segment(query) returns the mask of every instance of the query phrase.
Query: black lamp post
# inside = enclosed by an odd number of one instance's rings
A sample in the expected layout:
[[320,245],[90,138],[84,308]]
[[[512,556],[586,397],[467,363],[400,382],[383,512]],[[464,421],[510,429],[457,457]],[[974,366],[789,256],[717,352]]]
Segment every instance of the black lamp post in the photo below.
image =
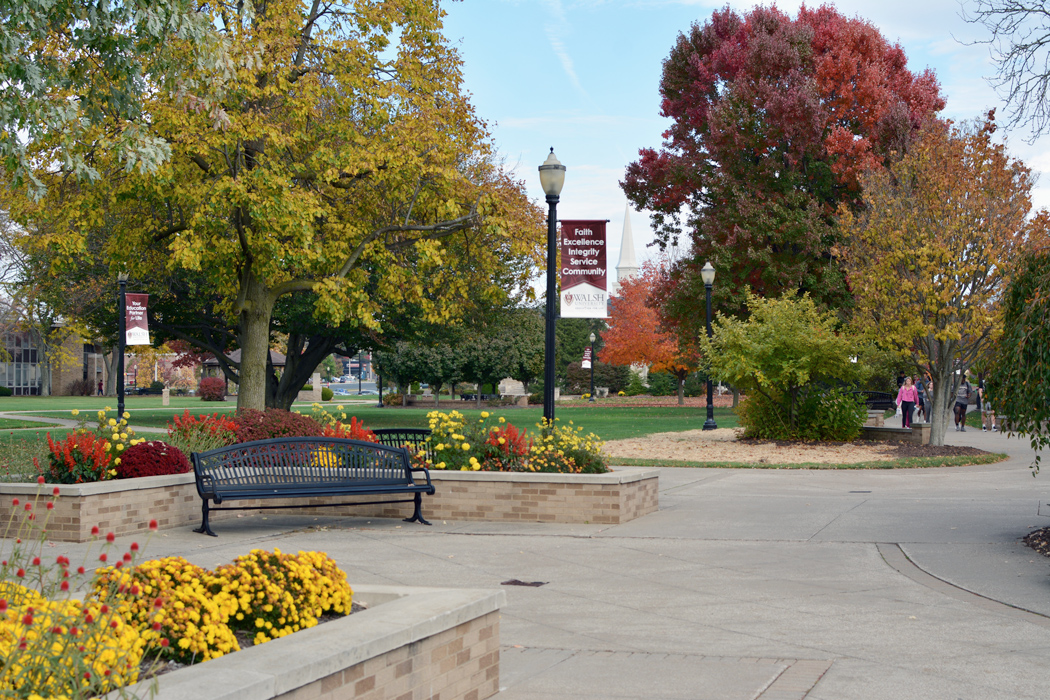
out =
[[[701,271],[701,276],[705,286],[706,306],[706,323],[707,335],[709,339],[712,337],[712,316],[711,301],[712,289],[715,276],[715,269],[708,260]],[[707,418],[703,426],[703,430],[712,430],[718,428],[714,419],[713,404],[713,383],[708,373],[707,384]]]
[[128,277],[127,272],[120,272],[118,276],[118,301],[117,305],[118,319],[118,337],[116,379],[117,397],[118,397],[117,408],[118,420],[123,417],[125,410],[125,367],[124,360],[126,340],[126,284]]
[[361,395],[362,388],[363,366],[363,352],[359,349],[358,358],[358,368],[359,390],[359,395]]
[[544,419],[552,424],[555,417],[554,400],[555,378],[555,315],[557,240],[556,226],[557,222],[556,211],[564,181],[566,168],[557,160],[552,147],[548,159],[538,168],[542,188],[549,206],[548,221],[546,283],[545,346],[544,397]]
[[384,407],[382,390],[383,392],[383,384],[382,375],[380,372],[377,376],[377,383],[379,394],[379,398],[377,408],[381,408]]
[[592,332],[589,337],[590,341],[590,395],[589,402],[595,402],[594,370],[594,367],[596,360],[594,353],[594,342],[596,338],[595,334]]

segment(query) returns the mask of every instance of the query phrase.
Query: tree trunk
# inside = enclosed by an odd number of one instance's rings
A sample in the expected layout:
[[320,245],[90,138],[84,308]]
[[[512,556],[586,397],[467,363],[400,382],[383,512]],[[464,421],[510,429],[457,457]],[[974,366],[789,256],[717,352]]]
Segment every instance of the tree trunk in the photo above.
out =
[[677,393],[678,401],[678,405],[683,406],[685,405],[684,397],[684,389],[685,379],[679,378],[678,383]]
[[267,367],[269,350],[269,331],[272,312],[275,300],[272,293],[262,283],[249,273],[244,301],[239,318],[239,340],[242,352],[239,375],[237,407],[238,412],[246,409],[265,410],[266,404]]
[[104,352],[102,356],[105,369],[105,376],[104,395],[109,396],[115,395],[116,391],[116,364],[117,354],[114,348],[110,348],[108,352]]
[[481,401],[482,381],[480,378],[477,384],[476,397],[476,408],[480,410],[481,408]]
[[928,353],[930,361],[931,374],[934,384],[930,445],[943,446],[950,415],[954,402],[953,398],[957,387],[954,381],[954,374],[953,370],[955,349],[955,344],[950,342],[939,342],[935,340],[927,340],[926,344],[931,347],[932,351]]
[[739,405],[740,394],[738,389],[734,386],[732,389],[732,408],[736,409]]

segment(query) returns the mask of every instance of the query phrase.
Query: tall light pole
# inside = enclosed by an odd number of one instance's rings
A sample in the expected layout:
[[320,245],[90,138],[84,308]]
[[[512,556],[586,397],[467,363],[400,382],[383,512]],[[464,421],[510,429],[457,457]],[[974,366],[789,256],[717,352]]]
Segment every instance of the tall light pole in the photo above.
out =
[[383,384],[382,375],[380,371],[377,378],[378,394],[379,398],[378,401],[377,408],[384,408],[383,397]]
[[126,286],[128,275],[125,271],[118,274],[118,301],[117,305],[118,327],[117,367],[116,372],[118,401],[117,405],[118,421],[122,418],[125,411],[125,368],[124,361],[126,338]]
[[363,351],[359,350],[358,355],[358,367],[359,391],[359,395],[361,395],[362,388],[363,366]]
[[[705,287],[706,305],[706,326],[708,339],[712,338],[712,312],[711,303],[712,289],[715,276],[715,269],[708,260],[701,271],[701,276]],[[703,430],[712,430],[718,428],[714,419],[713,404],[713,384],[709,373],[708,375],[707,382],[707,418],[703,426]]]
[[594,367],[596,360],[594,353],[594,342],[596,338],[595,334],[592,332],[589,337],[590,343],[590,395],[589,402],[595,402],[594,370]]
[[544,408],[544,419],[552,424],[555,418],[554,399],[555,377],[555,315],[557,240],[556,230],[557,220],[556,211],[564,181],[566,167],[557,160],[552,147],[549,155],[544,163],[538,168],[541,185],[549,204],[547,246],[545,335]]

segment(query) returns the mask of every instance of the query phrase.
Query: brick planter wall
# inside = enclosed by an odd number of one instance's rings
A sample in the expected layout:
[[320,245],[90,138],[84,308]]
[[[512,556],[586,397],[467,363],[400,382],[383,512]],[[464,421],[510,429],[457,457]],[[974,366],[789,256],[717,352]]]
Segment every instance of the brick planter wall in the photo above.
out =
[[[487,472],[430,472],[437,494],[423,497],[423,516],[430,520],[463,520],[619,524],[658,510],[658,480],[655,468],[621,467],[608,474],[586,475],[534,474]],[[150,519],[156,519],[160,529],[200,524],[201,508],[192,473],[62,486],[48,526],[49,537],[56,541],[89,541],[92,526],[119,536],[146,530]],[[351,499],[326,498],[240,501],[228,503],[237,506],[308,504],[314,508],[271,511],[276,513],[403,518],[412,515],[412,504],[332,506],[327,503],[378,500],[374,496]],[[10,515],[12,497],[28,500],[39,490],[36,484],[0,484],[0,520]],[[213,524],[251,511],[212,511]],[[41,489],[40,511],[54,488],[48,484]]]
[[[499,691],[499,608],[505,601],[504,591],[434,589],[373,586],[354,586],[355,598],[369,605],[365,611],[191,667],[161,675],[156,700],[181,700],[189,698],[269,700],[275,698],[302,700],[353,698],[360,700],[398,699],[411,700],[447,699],[484,700]],[[148,681],[132,687],[132,697],[144,697]]]

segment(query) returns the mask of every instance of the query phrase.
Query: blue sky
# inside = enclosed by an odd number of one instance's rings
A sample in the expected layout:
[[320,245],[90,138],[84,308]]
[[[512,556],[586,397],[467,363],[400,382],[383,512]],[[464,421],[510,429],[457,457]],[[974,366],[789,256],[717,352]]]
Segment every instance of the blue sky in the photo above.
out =
[[[678,35],[726,4],[741,12],[755,6],[753,2],[690,0],[466,0],[447,4],[446,34],[463,56],[466,89],[471,93],[478,115],[490,123],[497,147],[537,201],[542,201],[537,172],[551,145],[568,171],[558,210],[559,218],[609,218],[610,268],[616,265],[626,200],[617,184],[641,147],[658,147],[667,122],[659,116],[659,81],[662,64]],[[983,27],[967,24],[960,16],[960,3],[955,0],[883,0],[877,3],[845,0],[833,4],[847,16],[859,16],[872,22],[889,40],[902,44],[912,70],[934,69],[947,100],[945,117],[971,119],[996,106],[1002,122],[1005,115],[1002,103],[984,78],[995,71],[985,46],[964,43],[985,36]],[[1036,170],[1050,170],[1050,138],[1027,145],[1028,132],[1005,134],[1011,153]],[[647,212],[634,212],[631,217],[639,262],[652,253],[643,246],[652,241]],[[1050,182],[1036,186],[1035,205],[1050,207]],[[802,2],[777,2],[778,7],[793,16]]]

